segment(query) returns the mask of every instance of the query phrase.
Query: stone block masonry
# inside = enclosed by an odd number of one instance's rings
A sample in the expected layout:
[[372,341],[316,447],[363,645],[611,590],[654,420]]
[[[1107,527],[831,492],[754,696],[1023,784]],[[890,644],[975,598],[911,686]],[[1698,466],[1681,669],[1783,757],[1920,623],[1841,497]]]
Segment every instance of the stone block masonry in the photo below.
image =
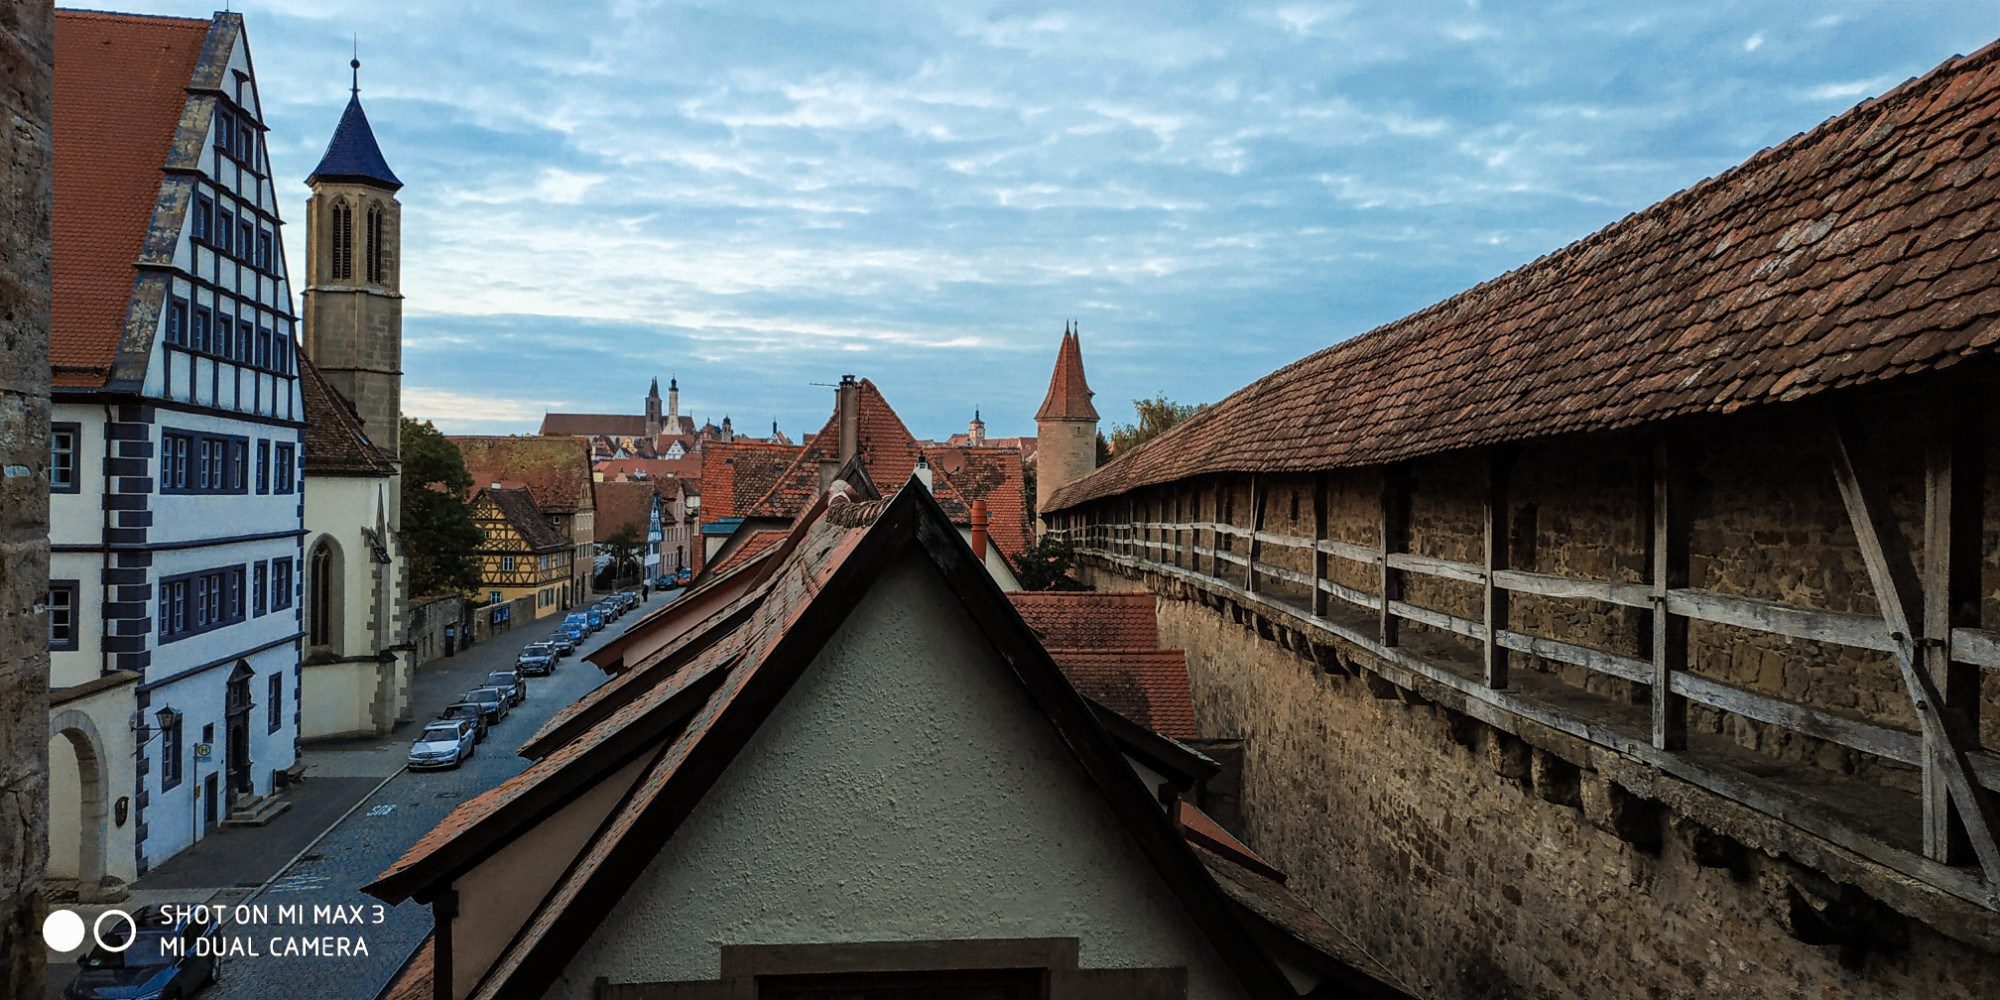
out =
[[48,851],[48,683],[47,623],[40,609],[48,587],[49,358],[52,147],[51,128],[53,29],[49,4],[12,2],[0,11],[0,996],[38,997],[43,989],[42,886]]

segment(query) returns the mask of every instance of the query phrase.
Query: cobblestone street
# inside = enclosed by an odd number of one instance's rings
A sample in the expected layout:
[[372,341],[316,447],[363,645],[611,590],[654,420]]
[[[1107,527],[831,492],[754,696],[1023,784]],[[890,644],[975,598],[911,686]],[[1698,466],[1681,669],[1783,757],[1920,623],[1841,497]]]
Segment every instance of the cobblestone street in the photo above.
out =
[[[309,749],[322,795],[305,817],[334,825],[302,832],[297,823],[261,844],[258,830],[229,831],[176,858],[135,886],[135,899],[150,903],[234,903],[248,920],[226,927],[222,933],[239,952],[224,962],[219,984],[201,993],[202,998],[256,1000],[295,996],[373,1000],[432,928],[429,909],[412,904],[388,907],[359,891],[460,803],[524,771],[529,763],[514,752],[544,720],[600,683],[605,676],[581,658],[664,602],[657,596],[585,642],[551,677],[530,679],[529,697],[492,731],[470,760],[455,770],[411,773],[400,768],[416,726],[492,670],[510,665],[521,647],[550,633],[560,616],[552,616],[425,667],[418,675],[414,702],[419,722],[400,726],[392,737]],[[50,997],[57,997],[74,957],[52,955]],[[352,808],[328,809],[324,798],[346,791]],[[345,922],[359,912],[363,923]]]

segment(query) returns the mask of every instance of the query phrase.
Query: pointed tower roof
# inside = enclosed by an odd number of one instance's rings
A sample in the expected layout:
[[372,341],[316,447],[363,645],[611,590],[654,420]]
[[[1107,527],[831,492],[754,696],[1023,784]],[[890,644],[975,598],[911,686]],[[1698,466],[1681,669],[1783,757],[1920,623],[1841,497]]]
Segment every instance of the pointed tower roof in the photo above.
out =
[[1035,415],[1035,420],[1099,420],[1099,415],[1091,403],[1092,392],[1086,382],[1080,351],[1080,337],[1072,330],[1066,329],[1046,397]]
[[403,184],[392,172],[380,150],[358,96],[358,59],[351,63],[357,74],[357,81],[347,106],[320,162],[306,180],[310,184],[323,180],[358,182],[384,187],[392,191],[399,189]]

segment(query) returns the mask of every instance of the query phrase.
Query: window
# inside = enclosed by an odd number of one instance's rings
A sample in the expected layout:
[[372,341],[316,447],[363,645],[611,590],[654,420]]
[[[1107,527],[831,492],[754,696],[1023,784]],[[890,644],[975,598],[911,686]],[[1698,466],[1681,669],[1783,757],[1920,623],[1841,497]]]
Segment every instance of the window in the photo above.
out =
[[235,228],[235,218],[233,214],[225,210],[217,210],[214,228],[214,239],[217,250],[221,253],[228,254],[232,253],[232,241]]
[[331,208],[331,266],[333,279],[348,279],[352,277],[353,265],[353,232],[352,211],[344,201],[336,200]]
[[496,605],[502,603],[502,592],[497,590],[489,591],[489,603]]
[[367,268],[367,280],[372,283],[381,283],[384,279],[383,252],[383,212],[379,204],[370,204],[366,218],[367,234],[366,254]]
[[282,683],[282,674],[275,673],[270,676],[268,683],[267,714],[267,733],[277,733],[281,727]]
[[289,557],[271,560],[271,609],[275,611],[290,608],[293,600],[292,561]]
[[234,356],[235,346],[235,324],[229,316],[217,315],[214,321],[213,349],[215,354],[227,358]]
[[162,644],[243,621],[243,567],[235,566],[164,578],[160,581],[158,589],[159,606],[157,631]]
[[236,132],[234,118],[225,111],[217,113],[214,120],[215,124],[216,147],[226,153],[233,153]]
[[511,555],[501,556],[501,571],[506,572],[510,572],[515,569],[516,557]]
[[253,614],[260,617],[266,613],[266,604],[268,585],[268,569],[266,564],[261,561],[253,564],[252,591]]
[[209,309],[198,307],[194,311],[189,346],[196,351],[207,352],[211,349],[211,314]]
[[186,300],[172,297],[169,301],[165,320],[166,330],[166,341],[171,344],[186,345],[188,336],[188,304]]
[[212,201],[208,197],[198,195],[194,198],[193,207],[192,238],[197,241],[205,241],[209,239],[210,235],[211,216],[213,211]]
[[51,581],[47,597],[49,649],[54,652],[78,649],[78,585],[76,581]]
[[80,425],[75,423],[56,423],[51,426],[50,445],[49,483],[51,493],[78,493],[78,445],[80,437]]
[[254,224],[247,220],[239,221],[237,252],[245,261],[252,259],[255,234]]
[[236,129],[236,150],[237,158],[243,161],[254,170],[256,166],[255,159],[256,141],[258,130],[253,120],[246,115],[239,120]]
[[257,247],[255,261],[255,265],[259,270],[267,272],[271,271],[272,240],[271,233],[259,230],[257,237]]
[[294,486],[296,445],[288,442],[275,444],[274,448],[275,454],[274,458],[275,470],[272,492],[281,494],[293,492]]
[[271,368],[272,332],[267,328],[260,328],[258,332],[254,362],[257,367],[264,368]]
[[173,713],[170,724],[163,728],[161,787],[163,791],[176,787],[182,781],[183,727],[183,717],[178,713]]
[[164,431],[162,435],[159,490],[167,494],[239,494],[246,491],[247,438],[180,431]]
[[260,439],[257,444],[256,481],[256,493],[261,494],[269,493],[270,485],[270,441]]

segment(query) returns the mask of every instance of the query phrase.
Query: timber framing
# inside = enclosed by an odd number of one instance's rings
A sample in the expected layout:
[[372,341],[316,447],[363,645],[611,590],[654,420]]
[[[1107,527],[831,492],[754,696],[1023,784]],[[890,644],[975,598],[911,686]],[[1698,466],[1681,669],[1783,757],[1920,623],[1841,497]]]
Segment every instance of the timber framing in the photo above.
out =
[[[1978,740],[1980,675],[1999,666],[2000,633],[1981,620],[1981,533],[1991,519],[1982,495],[1992,383],[1984,381],[1856,403],[1793,408],[1782,418],[1746,418],[1550,444],[1541,456],[1626,453],[1642,473],[1626,518],[1636,549],[1623,557],[1644,582],[1597,579],[1513,567],[1508,549],[1509,483],[1521,469],[1511,446],[1425,460],[1479,476],[1471,510],[1456,513],[1477,530],[1479,562],[1410,552],[1410,475],[1391,466],[1284,476],[1219,476],[1154,488],[1214,500],[1191,508],[1217,520],[1127,521],[1109,514],[1174,509],[1151,502],[1150,490],[1052,513],[1053,530],[1085,564],[1143,580],[1162,594],[1212,605],[1328,669],[1354,672],[1513,734],[1536,734],[1578,764],[1620,774],[1633,793],[1670,801],[1675,782],[1727,801],[1744,823],[1729,835],[1801,858],[1945,932],[1986,947],[2000,947],[2000,857],[1992,797],[2000,788],[2000,755]],[[1700,511],[1689,478],[1713,479],[1700,444],[1725,426],[1751,435],[1821,426],[1825,440],[1798,442],[1799,453],[1820,454],[1818,481],[1847,523],[1846,537],[1806,540],[1856,551],[1881,613],[1834,610],[1690,585]],[[1792,650],[1852,649],[1888,655],[1903,685],[1913,726],[1719,677],[1692,660],[1689,635],[1694,627]],[[1770,757],[1689,725],[1691,706],[1832,744],[1922,779],[1920,797]],[[1845,414],[1914,409],[1919,400],[1940,400],[1872,443],[1876,451],[1915,448],[1922,468],[1901,493],[1917,498],[1917,532],[1896,521]],[[1639,616],[1638,652],[1602,647],[1511,621],[1508,601],[1525,597],[1553,607],[1623,609]],[[1263,508],[1288,487],[1312,493],[1293,530],[1263,522]],[[1478,611],[1468,616],[1415,602],[1418,581],[1457,588]],[[1341,505],[1330,482],[1345,477],[1350,538],[1361,515],[1373,520],[1371,545],[1328,537]],[[1882,803],[1906,803],[1908,822],[1881,823]],[[1229,521],[1230,490],[1261,501]],[[1607,697],[1590,676],[1624,683],[1631,697]],[[1905,533],[1919,542],[1921,559],[1904,550]],[[1353,501],[1376,491],[1366,515]],[[1564,665],[1587,672],[1580,683]]]

